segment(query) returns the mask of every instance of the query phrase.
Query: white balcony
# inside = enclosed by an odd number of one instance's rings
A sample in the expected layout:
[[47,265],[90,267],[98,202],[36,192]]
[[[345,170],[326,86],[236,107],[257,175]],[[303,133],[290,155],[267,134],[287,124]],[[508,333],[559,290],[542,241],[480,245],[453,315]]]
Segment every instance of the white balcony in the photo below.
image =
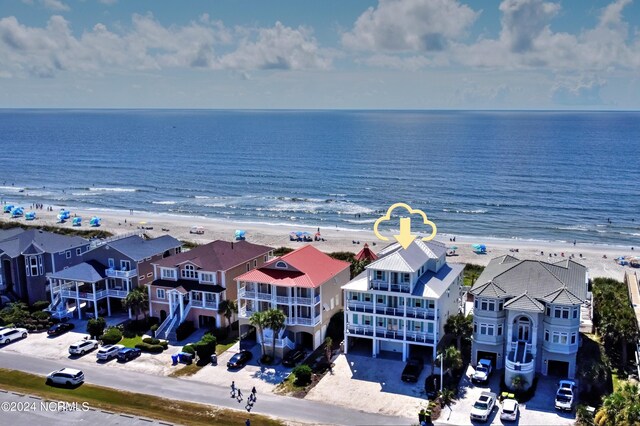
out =
[[272,294],[268,293],[262,293],[258,292],[257,295],[257,299],[260,300],[272,300]]
[[417,343],[435,344],[434,340],[435,334],[431,333],[416,331],[406,331],[406,341],[419,342]]
[[371,302],[362,302],[349,300],[347,303],[347,310],[357,312],[373,313],[373,303]]
[[105,270],[105,274],[107,277],[114,278],[130,279],[136,277],[137,275],[137,269],[129,270],[131,271],[121,270],[117,270],[113,268],[109,268]]
[[124,298],[127,296],[128,292],[125,290],[112,289],[108,289],[107,292],[110,297],[113,297]]
[[288,317],[286,323],[288,325],[297,325],[310,326],[314,326],[320,323],[321,318],[320,315],[319,315],[314,318],[304,317],[298,317],[292,318]]
[[371,289],[375,290],[384,291],[404,293],[410,293],[410,283],[389,283],[388,281],[384,281],[372,280],[370,285]]
[[238,296],[240,298],[250,298],[252,299],[256,297],[256,292],[253,290],[248,290],[244,287],[241,287],[239,291]]
[[527,373],[533,372],[535,368],[535,360],[533,357],[531,361],[525,363],[521,363],[516,361],[510,360],[508,357],[505,361],[505,368],[514,372]]

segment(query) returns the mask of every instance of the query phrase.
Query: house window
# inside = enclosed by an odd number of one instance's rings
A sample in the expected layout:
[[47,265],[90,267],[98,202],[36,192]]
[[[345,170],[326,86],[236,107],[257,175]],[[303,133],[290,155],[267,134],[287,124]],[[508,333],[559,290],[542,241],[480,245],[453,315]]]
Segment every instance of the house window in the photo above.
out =
[[428,300],[427,303],[427,308],[432,310],[435,309],[435,301],[433,300]]
[[476,333],[477,333],[478,329],[477,323],[475,321],[473,324],[473,332]]
[[381,281],[385,279],[385,276],[384,271],[375,270],[375,279],[379,281]]
[[175,269],[161,268],[161,278],[166,279],[176,280],[176,273]]
[[157,289],[157,298],[160,299],[165,299],[165,290],[163,289]]
[[380,327],[384,327],[384,319],[382,318],[377,318],[377,326]]
[[479,309],[479,303],[478,299],[475,299],[474,302],[474,309],[477,309],[475,310]]
[[76,251],[76,255],[79,256],[82,254],[82,250],[81,248],[77,248]]
[[39,275],[38,262],[38,260],[36,256],[31,256],[26,259],[28,259],[26,267],[28,277],[29,276],[35,276]]
[[545,341],[549,342],[550,333],[549,335],[549,330],[545,329],[545,333],[544,337]]
[[434,324],[432,322],[428,322],[430,323],[427,323],[427,332],[429,333],[433,333],[434,331]]
[[364,325],[371,325],[371,316],[363,316],[363,321]]
[[121,260],[120,262],[121,270],[124,271],[130,271],[131,267],[130,261],[128,260]]
[[480,334],[482,335],[486,335],[487,333],[487,324],[483,323],[481,323],[480,326]]
[[408,273],[403,273],[402,277],[402,281],[406,283],[410,282],[410,274]]
[[70,259],[72,255],[71,251],[69,250],[65,252],[66,256],[66,259]]
[[502,301],[499,301],[498,307],[498,311],[502,311],[504,308],[503,309],[504,303],[504,301],[500,300]]
[[552,335],[552,343],[554,343],[566,345],[568,341],[568,333],[564,332],[556,332],[554,331]]
[[577,339],[577,335],[576,333],[572,333],[571,336],[571,343],[572,345],[576,343]]
[[382,304],[386,303],[384,301],[384,296],[378,295],[377,298],[377,303]]
[[253,263],[253,267],[256,268],[257,266],[257,259],[254,259]]
[[364,301],[367,302],[371,302],[371,295],[369,294],[365,294],[364,297]]
[[354,325],[358,325],[358,315],[353,315],[353,323]]
[[554,310],[554,318],[558,318],[567,319],[569,318],[569,308],[567,307],[555,307]]
[[200,273],[200,281],[203,282],[209,282],[209,283],[213,282],[213,274],[209,273]]
[[278,261],[275,265],[276,268],[286,269],[287,268],[287,264],[286,263],[282,261]]
[[550,318],[551,314],[551,308],[548,304],[546,307],[546,316],[549,316]]
[[151,278],[153,275],[154,274],[150,272],[148,273],[147,274],[147,278]]
[[192,279],[196,278],[196,270],[194,266],[189,264],[188,264],[183,267],[182,272],[182,276],[183,278]]
[[503,331],[503,327],[501,324],[497,326],[497,336],[501,336]]
[[250,264],[248,261],[246,264],[246,270],[247,272],[250,271]]
[[573,319],[577,319],[578,318],[579,308],[574,306],[572,314],[573,313],[572,317]]
[[264,262],[267,262],[268,261],[268,257],[266,254],[263,259]]

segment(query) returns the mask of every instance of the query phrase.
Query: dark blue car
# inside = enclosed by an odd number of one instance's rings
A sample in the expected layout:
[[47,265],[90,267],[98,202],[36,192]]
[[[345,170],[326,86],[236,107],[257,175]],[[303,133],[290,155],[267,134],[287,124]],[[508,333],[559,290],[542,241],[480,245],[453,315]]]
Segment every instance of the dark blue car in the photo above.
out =
[[125,347],[120,350],[117,355],[117,359],[121,362],[125,362],[131,360],[140,356],[141,354],[141,350],[136,348],[131,348]]

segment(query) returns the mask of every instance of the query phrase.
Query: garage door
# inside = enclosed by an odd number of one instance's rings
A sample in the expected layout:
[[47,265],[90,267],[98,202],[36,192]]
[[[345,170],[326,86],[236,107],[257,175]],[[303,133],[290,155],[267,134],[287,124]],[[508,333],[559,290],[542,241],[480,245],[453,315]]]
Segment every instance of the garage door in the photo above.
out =
[[497,357],[497,353],[494,352],[478,351],[476,361],[478,361],[482,359],[487,359],[491,361],[493,368],[495,368],[496,364]]
[[562,361],[548,360],[548,367],[547,374],[553,376],[564,378],[568,377],[569,366],[569,362]]

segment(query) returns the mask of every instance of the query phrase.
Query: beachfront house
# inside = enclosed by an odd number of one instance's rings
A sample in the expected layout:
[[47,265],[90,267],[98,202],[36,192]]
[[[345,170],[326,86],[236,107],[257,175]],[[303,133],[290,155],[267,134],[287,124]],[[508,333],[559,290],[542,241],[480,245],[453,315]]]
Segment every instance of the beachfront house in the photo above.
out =
[[[312,246],[307,245],[270,261],[263,266],[241,275],[236,279],[238,288],[239,321],[241,333],[253,335],[250,317],[255,312],[278,308],[286,315],[286,327],[276,335],[268,328],[264,329],[265,346],[270,349],[275,336],[276,356],[281,357],[288,351],[297,347],[313,350],[322,344],[325,338],[327,326],[332,316],[342,309],[341,286],[350,280],[350,263],[336,260]],[[260,333],[256,333],[256,338],[260,343]]]
[[6,300],[20,300],[30,303],[40,300],[47,300],[47,282],[46,275],[76,264],[82,261],[83,255],[89,248],[90,242],[83,238],[75,236],[67,236],[35,229],[12,228],[0,231],[0,295],[6,296]]
[[459,314],[461,303],[460,294],[463,265],[446,263],[446,246],[436,241],[424,242],[416,239],[406,250],[397,243],[388,246],[378,253],[378,259],[367,265],[365,271],[343,286],[345,303],[344,317],[345,333],[345,352],[370,353],[374,358],[384,353],[395,354],[405,361],[409,358],[420,357],[433,361],[437,354],[437,347],[444,335],[444,326],[449,316]]
[[495,367],[505,370],[505,383],[509,386],[515,376],[523,376],[528,386],[532,384],[535,373],[574,378],[576,373],[576,357],[580,342],[581,306],[588,297],[588,275],[585,267],[571,260],[563,260],[555,263],[533,260],[520,260],[508,254],[491,260],[470,291],[473,298],[473,323],[472,361],[474,365],[481,359],[490,359]]
[[161,324],[156,334],[166,338],[175,338],[175,330],[178,325],[186,321],[192,321],[195,327],[222,327],[225,320],[218,311],[220,304],[223,300],[236,300],[237,293],[234,279],[241,274],[263,265],[272,255],[273,248],[244,241],[232,242],[217,240],[181,253],[153,262],[154,281],[149,285],[150,315],[160,316]]
[[[94,242],[91,249],[83,254],[83,261],[70,267],[47,274],[51,301],[50,310],[59,316],[73,314],[82,319],[83,309],[87,310],[88,316],[112,315],[112,299],[123,300],[131,290],[141,285],[152,276],[151,263],[180,252],[182,243],[173,237],[166,235],[151,239],[146,239],[141,235],[135,234],[114,237]],[[114,307],[120,308],[120,303]]]

